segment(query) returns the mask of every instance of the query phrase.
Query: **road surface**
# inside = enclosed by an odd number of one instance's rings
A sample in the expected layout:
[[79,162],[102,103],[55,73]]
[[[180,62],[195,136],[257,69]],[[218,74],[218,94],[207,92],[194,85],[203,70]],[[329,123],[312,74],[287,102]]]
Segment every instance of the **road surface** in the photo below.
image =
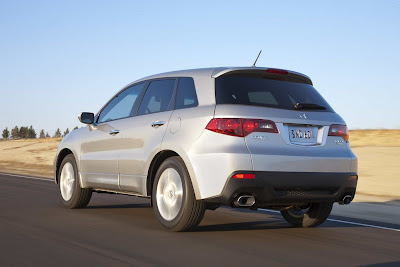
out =
[[331,216],[329,221],[319,227],[302,229],[292,228],[284,221],[279,213],[260,211],[235,210],[228,208],[221,208],[214,211],[208,211],[197,231],[188,233],[173,233],[162,229],[155,218],[148,199],[118,195],[94,194],[88,208],[77,210],[69,210],[61,207],[57,185],[52,181],[0,174],[0,249],[2,266],[55,266],[87,265],[94,266],[263,266],[284,266],[293,265],[316,266],[358,266],[373,265],[400,266],[400,225],[358,220],[342,217]]

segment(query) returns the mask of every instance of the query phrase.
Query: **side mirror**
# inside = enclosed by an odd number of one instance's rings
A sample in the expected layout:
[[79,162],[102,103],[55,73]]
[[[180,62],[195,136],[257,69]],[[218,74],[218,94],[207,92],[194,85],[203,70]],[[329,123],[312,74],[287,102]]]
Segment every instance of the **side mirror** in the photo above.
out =
[[81,123],[88,124],[93,124],[94,122],[94,113],[86,112],[82,112],[78,117],[78,118]]

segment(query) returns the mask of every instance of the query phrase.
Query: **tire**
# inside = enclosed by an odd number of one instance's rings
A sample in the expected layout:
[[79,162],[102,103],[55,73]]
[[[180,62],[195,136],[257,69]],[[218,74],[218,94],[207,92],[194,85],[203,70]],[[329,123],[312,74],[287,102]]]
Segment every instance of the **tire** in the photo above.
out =
[[191,231],[200,224],[205,212],[205,204],[200,200],[196,200],[190,177],[184,163],[180,157],[170,157],[163,162],[157,171],[152,192],[152,203],[155,215],[162,226],[172,231],[178,232],[185,231]]
[[72,209],[79,208],[83,208],[87,206],[91,198],[92,194],[92,189],[85,189],[80,187],[78,176],[78,169],[73,155],[69,153],[63,160],[59,169],[58,176],[58,181],[61,199],[61,201],[64,207]]
[[284,211],[281,211],[283,218],[290,224],[295,227],[314,227],[320,225],[326,221],[330,214],[332,209],[333,203],[312,203],[307,210],[297,211],[293,209]]

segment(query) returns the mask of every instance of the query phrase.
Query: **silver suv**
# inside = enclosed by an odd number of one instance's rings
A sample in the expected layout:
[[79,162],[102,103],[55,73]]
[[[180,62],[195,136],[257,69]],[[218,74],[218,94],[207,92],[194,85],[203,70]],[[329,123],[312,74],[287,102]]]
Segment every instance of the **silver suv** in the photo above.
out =
[[309,77],[296,72],[278,69],[253,67],[213,68],[177,71],[150,76],[131,83],[121,90],[96,114],[84,112],[79,116],[80,121],[89,125],[73,131],[64,138],[59,147],[54,164],[56,181],[59,185],[62,203],[69,208],[82,208],[88,204],[93,192],[110,192],[149,197],[158,220],[165,228],[175,231],[188,231],[196,227],[202,219],[206,209],[215,209],[221,206],[256,209],[261,208],[279,210],[287,222],[296,227],[309,227],[321,224],[328,218],[334,202],[349,204],[354,197],[357,183],[357,159],[350,149],[346,124],[314,88]]

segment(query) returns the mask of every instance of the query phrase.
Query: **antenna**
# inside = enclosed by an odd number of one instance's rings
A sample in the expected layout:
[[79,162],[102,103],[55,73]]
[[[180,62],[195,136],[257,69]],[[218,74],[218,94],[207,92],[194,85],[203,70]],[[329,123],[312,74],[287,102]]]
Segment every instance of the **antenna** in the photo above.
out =
[[261,49],[253,65],[251,66],[254,67],[256,66],[256,63],[259,57],[262,52],[262,51]]

